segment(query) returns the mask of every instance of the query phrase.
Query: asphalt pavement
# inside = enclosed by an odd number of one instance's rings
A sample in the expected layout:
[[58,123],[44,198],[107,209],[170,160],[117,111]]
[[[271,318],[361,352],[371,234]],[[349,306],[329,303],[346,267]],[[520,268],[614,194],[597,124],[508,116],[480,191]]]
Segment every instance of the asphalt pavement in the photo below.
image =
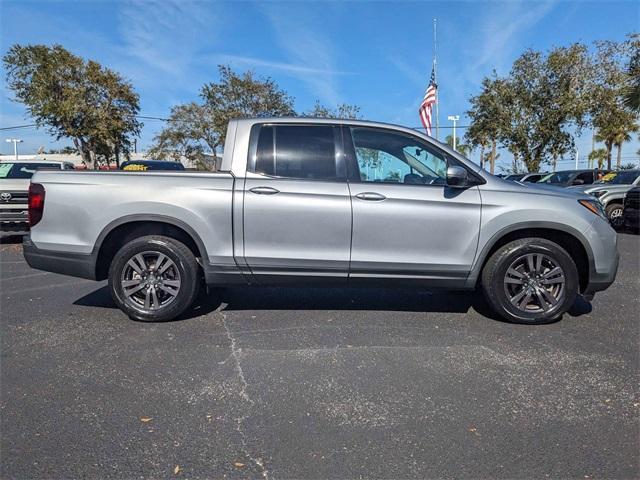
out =
[[615,284],[588,304],[581,299],[561,321],[545,326],[512,325],[492,318],[479,294],[402,290],[233,288],[214,291],[183,319],[158,325],[131,321],[115,308],[104,284],[32,270],[23,262],[20,244],[0,244],[0,457],[1,479],[116,478],[332,478],[639,478],[640,474],[640,236],[620,234],[621,267]]

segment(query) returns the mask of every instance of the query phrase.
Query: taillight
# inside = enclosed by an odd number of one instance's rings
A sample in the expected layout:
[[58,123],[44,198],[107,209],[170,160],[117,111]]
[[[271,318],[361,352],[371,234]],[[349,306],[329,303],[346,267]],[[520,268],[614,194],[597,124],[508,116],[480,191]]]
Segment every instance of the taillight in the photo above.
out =
[[42,184],[33,183],[29,185],[28,198],[28,211],[29,223],[31,227],[35,226],[41,219],[43,214],[45,198],[45,190]]

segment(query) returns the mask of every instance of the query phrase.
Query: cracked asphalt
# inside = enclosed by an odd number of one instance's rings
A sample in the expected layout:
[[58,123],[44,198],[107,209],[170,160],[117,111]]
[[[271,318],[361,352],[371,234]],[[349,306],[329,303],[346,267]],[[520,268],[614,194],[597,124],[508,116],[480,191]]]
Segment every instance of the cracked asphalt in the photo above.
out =
[[508,324],[491,318],[478,294],[397,290],[233,288],[215,291],[182,320],[148,325],[127,319],[113,304],[104,284],[30,270],[22,259],[20,244],[0,244],[0,362],[1,478],[8,479],[117,478],[332,478],[640,478],[640,236],[620,234],[621,267],[615,284],[589,304],[581,300],[559,323],[537,327]]

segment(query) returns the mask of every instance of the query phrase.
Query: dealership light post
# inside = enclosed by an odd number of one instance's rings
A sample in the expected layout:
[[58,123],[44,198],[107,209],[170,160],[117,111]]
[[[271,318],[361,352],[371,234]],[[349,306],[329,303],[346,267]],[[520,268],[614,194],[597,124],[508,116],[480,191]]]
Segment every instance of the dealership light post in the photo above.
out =
[[453,149],[456,150],[456,124],[459,119],[459,115],[450,115],[446,118],[448,118],[448,120],[453,122]]
[[17,145],[18,143],[22,143],[24,141],[21,139],[14,138],[13,138],[6,139],[6,142],[11,143],[13,143],[14,147],[14,153],[15,161],[18,161],[18,152]]

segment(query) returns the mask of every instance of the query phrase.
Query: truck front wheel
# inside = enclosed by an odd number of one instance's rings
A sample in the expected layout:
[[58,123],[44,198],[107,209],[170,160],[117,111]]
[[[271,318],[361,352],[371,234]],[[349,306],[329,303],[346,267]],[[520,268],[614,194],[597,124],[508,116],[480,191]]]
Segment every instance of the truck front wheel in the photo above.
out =
[[120,309],[133,319],[148,322],[173,320],[191,306],[198,293],[199,282],[198,275],[198,265],[194,256],[190,249],[182,243],[172,238],[156,235],[139,237],[127,243],[117,252],[110,266],[108,280],[110,290],[114,301]]
[[482,272],[482,287],[487,301],[500,316],[514,323],[541,324],[548,323],[558,318],[573,305],[579,288],[579,279],[576,265],[568,253],[558,244],[542,238],[523,238],[509,243],[501,247],[489,258]]

